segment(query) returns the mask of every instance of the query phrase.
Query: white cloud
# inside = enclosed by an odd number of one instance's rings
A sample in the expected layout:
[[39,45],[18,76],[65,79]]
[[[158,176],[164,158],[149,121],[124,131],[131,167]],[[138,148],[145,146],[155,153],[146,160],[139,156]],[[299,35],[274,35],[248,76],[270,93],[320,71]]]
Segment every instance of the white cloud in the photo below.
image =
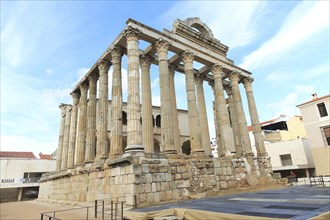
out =
[[291,50],[298,46],[302,46],[309,37],[321,31],[329,28],[329,1],[306,1],[298,4],[287,17],[283,25],[276,35],[264,43],[255,51],[245,57],[243,62],[240,66],[244,68],[252,70],[264,65],[268,65],[272,63],[275,63]]
[[76,82],[77,83],[83,78],[90,69],[91,68],[87,68],[83,67],[81,68],[80,68],[77,70],[77,74],[78,78]]
[[219,39],[225,44],[232,48],[244,46],[254,41],[260,29],[259,21],[263,19],[266,2],[260,1],[202,1],[204,2],[196,1],[183,1],[175,4],[172,8],[162,15],[162,21],[166,20],[168,24],[172,24],[173,21],[179,17],[183,20],[188,17],[198,17],[202,18],[202,22],[206,23],[213,32],[214,36]]

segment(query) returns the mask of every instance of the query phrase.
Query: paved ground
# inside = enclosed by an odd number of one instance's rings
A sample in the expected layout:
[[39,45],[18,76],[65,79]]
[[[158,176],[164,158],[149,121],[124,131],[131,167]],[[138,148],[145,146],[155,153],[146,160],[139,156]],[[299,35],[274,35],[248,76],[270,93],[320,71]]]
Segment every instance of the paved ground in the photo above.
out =
[[154,211],[172,208],[180,208],[195,209],[207,211],[254,216],[290,219],[299,220],[312,218],[326,212],[330,211],[330,188],[328,187],[295,186],[283,189],[279,189],[256,192],[248,193],[244,193],[232,195],[200,199],[146,208],[131,210],[138,212],[145,212]]

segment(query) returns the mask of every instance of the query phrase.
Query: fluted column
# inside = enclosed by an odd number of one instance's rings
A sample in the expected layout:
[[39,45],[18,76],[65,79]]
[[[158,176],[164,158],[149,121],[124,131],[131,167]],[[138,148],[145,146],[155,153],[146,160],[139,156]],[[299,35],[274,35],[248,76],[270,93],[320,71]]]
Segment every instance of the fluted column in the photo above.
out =
[[234,145],[233,140],[228,111],[225,98],[224,95],[223,80],[224,74],[221,66],[217,64],[213,65],[211,70],[213,74],[214,78],[215,100],[215,106],[219,128],[220,136],[219,134],[220,139],[218,142],[218,156],[220,157],[224,155],[225,155],[226,150],[227,151]]
[[184,66],[185,78],[186,86],[186,90],[188,106],[188,111],[190,134],[190,144],[192,153],[200,152],[204,152],[204,149],[201,144],[199,137],[200,131],[199,120],[197,110],[196,98],[194,81],[193,64],[194,54],[188,51],[185,51],[182,55]]
[[75,158],[75,165],[79,165],[83,164],[84,160],[85,150],[86,127],[87,117],[87,98],[88,86],[86,83],[82,83],[79,87],[80,91],[79,109],[78,128],[77,141],[76,145]]
[[228,101],[230,116],[232,128],[233,136],[234,140],[234,144],[236,153],[237,156],[241,156],[243,153],[243,149],[240,132],[239,130],[237,118],[237,114],[234,101],[233,102],[233,97],[232,90],[230,86],[226,86],[225,89],[228,96]]
[[162,39],[160,39],[154,44],[158,54],[159,72],[160,91],[161,107],[161,126],[162,144],[164,148],[164,152],[170,154],[174,154],[178,152],[174,145],[174,137],[173,122],[172,105],[171,98],[169,81],[168,58],[168,53],[169,43]]
[[61,168],[62,159],[63,145],[64,130],[65,124],[65,120],[66,106],[65,104],[61,104],[59,107],[61,111],[61,115],[60,126],[59,134],[58,145],[56,157],[56,169],[58,172]]
[[179,139],[180,135],[180,134],[177,109],[176,96],[174,80],[175,70],[174,71],[174,66],[169,66],[169,85],[171,100],[172,111],[173,117],[173,122],[174,146],[179,154],[182,154],[182,150]]
[[128,74],[128,87],[127,108],[128,112],[127,131],[127,145],[124,152],[140,151],[144,151],[142,143],[142,135],[140,119],[140,89],[139,82],[140,78],[139,67],[139,39],[140,31],[129,26],[125,31],[125,35],[127,40]]
[[77,124],[78,111],[79,93],[75,92],[73,92],[72,94],[71,92],[72,102],[71,118],[70,127],[70,132],[69,143],[68,156],[67,167],[69,168],[73,168],[74,164],[74,158],[76,142]]
[[207,156],[208,155],[212,155],[211,150],[210,137],[208,124],[208,120],[206,108],[204,92],[203,84],[205,77],[204,75],[199,75],[195,78],[196,84],[197,95],[198,101],[198,105],[199,115],[201,130],[201,142]]
[[89,96],[87,114],[87,127],[86,146],[84,162],[87,163],[93,162],[95,157],[96,145],[96,103],[97,85],[98,75],[94,73],[93,73],[88,76],[89,88]]
[[151,57],[149,57],[144,55],[140,57],[142,85],[142,142],[146,153],[154,153],[153,135],[152,112],[152,103],[151,88],[150,73]]
[[97,137],[96,156],[96,160],[108,158],[108,147],[109,146],[108,139],[108,84],[108,73],[111,63],[107,60],[101,60],[98,65],[99,73],[99,93],[98,108]]
[[240,133],[242,145],[245,152],[245,154],[249,155],[253,155],[253,154],[249,137],[246,119],[243,107],[242,102],[241,96],[238,84],[239,78],[239,74],[235,72],[231,72],[233,73],[229,74],[229,78],[231,82],[231,86],[233,94],[233,98],[237,115],[237,121]]
[[217,147],[217,151],[220,149],[218,149],[219,147],[218,142],[220,139],[220,127],[219,129],[220,125],[218,124],[217,113],[215,99],[216,95],[215,97],[214,81],[210,81],[209,84],[211,86],[213,93],[214,97],[214,101],[212,102],[213,112],[214,122],[216,139]]
[[261,126],[259,120],[258,114],[254,97],[253,93],[252,86],[253,79],[249,78],[245,78],[244,77],[243,82],[245,89],[248,102],[250,116],[252,127],[253,125],[253,132],[255,140],[256,148],[258,157],[259,156],[263,156],[267,155],[263,139]]
[[116,155],[120,155],[123,153],[122,134],[122,80],[121,67],[122,55],[123,53],[120,47],[115,47],[111,52],[113,69],[112,80],[112,96],[111,101],[112,99],[111,106],[111,137],[110,158]]
[[70,130],[71,112],[72,107],[71,105],[67,105],[66,109],[65,124],[64,131],[63,146],[62,155],[61,170],[65,170],[67,167],[68,156],[69,140]]

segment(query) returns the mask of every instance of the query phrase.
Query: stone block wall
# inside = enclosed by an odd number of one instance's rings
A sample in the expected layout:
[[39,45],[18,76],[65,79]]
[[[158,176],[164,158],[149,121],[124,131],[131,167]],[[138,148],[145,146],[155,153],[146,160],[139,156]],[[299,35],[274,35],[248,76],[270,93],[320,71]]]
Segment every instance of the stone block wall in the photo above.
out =
[[[109,162],[105,161],[102,166],[97,166],[91,165],[61,172],[49,174],[41,179],[39,195],[39,199],[59,203],[79,204],[86,203],[92,203],[96,199],[118,199],[125,202],[125,206],[147,206],[161,203],[177,201],[217,194],[223,190],[244,187],[258,182],[257,171],[261,175],[259,171],[258,158],[241,159],[227,158],[190,157],[183,155],[176,155],[162,158],[131,157]],[[265,157],[262,161],[267,164]],[[248,178],[254,178],[253,182]]]

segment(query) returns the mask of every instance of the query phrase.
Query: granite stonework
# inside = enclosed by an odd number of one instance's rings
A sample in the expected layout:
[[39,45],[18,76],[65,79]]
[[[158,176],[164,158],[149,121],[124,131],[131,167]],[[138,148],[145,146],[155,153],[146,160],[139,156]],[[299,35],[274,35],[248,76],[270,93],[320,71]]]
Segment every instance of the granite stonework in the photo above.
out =
[[[118,198],[125,203],[126,207],[142,207],[166,202],[186,200],[196,197],[204,197],[221,194],[223,190],[238,188],[258,184],[264,184],[272,182],[272,172],[269,158],[264,158],[260,159],[256,157],[244,158],[211,158],[204,156],[168,155],[155,155],[135,156],[130,156],[111,161],[107,160],[101,165],[90,165],[46,175],[41,179],[39,200],[58,203],[75,204],[92,203],[96,199],[114,199]],[[262,176],[259,169],[258,161],[262,162],[264,167],[268,167],[263,171],[267,174]]]

